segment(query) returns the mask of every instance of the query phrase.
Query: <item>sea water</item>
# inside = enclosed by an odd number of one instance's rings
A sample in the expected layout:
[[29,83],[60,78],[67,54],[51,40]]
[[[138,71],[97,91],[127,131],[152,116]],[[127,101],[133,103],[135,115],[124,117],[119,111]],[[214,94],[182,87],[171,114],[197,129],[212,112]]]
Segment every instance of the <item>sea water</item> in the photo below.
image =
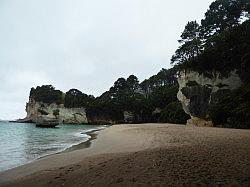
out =
[[0,121],[0,171],[3,171],[24,164],[41,157],[60,152],[80,143],[88,141],[91,137],[87,133],[100,129],[105,128],[105,126],[83,125],[65,125],[67,124],[60,125],[55,128],[38,128],[34,125],[36,124],[17,123],[6,122]]

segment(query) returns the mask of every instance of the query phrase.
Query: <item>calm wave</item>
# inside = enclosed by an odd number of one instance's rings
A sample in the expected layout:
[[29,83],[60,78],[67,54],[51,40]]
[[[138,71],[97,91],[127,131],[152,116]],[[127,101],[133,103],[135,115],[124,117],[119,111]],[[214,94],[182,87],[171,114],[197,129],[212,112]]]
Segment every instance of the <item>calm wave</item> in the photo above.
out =
[[90,136],[85,133],[87,133],[104,127],[97,126],[93,125],[60,125],[56,128],[36,128],[34,124],[17,123],[3,122],[0,121],[0,171],[6,170],[29,162],[40,157],[56,153],[64,150],[72,146],[86,141],[90,139]]

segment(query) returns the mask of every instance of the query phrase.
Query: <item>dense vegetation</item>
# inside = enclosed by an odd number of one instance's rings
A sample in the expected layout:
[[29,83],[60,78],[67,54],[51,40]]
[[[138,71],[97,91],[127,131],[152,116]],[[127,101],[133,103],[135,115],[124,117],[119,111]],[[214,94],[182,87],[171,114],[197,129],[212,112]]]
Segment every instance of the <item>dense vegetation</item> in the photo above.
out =
[[[133,112],[133,122],[154,122],[158,121],[163,122],[167,122],[169,119],[164,116],[160,116],[158,113],[154,115],[154,110],[158,108],[161,110],[165,108],[169,103],[174,103],[177,105],[172,105],[172,109],[174,106],[179,107],[178,101],[176,96],[178,90],[178,86],[176,78],[176,71],[173,69],[162,69],[159,73],[140,83],[139,82],[137,77],[131,74],[127,79],[119,78],[110,89],[92,102],[87,111],[89,116],[96,116],[100,118],[105,116],[112,120],[119,122],[123,122],[124,118],[123,113],[124,111]],[[184,120],[176,119],[176,121],[172,120],[171,122],[185,123],[186,119],[180,118]],[[185,114],[182,110],[178,110],[179,114],[185,116]],[[177,111],[168,111],[171,113]]]
[[230,71],[235,70],[241,77],[245,84],[238,90],[232,92],[228,91],[210,110],[210,115],[215,125],[221,125],[225,127],[250,128],[249,122],[250,120],[250,88],[249,84],[250,80],[250,26],[249,15],[250,5],[249,0],[216,0],[210,6],[200,24],[196,21],[192,21],[188,22],[183,31],[179,40],[180,46],[172,57],[171,62],[174,66],[170,69],[162,69],[158,74],[154,75],[140,83],[136,76],[131,75],[127,78],[119,78],[110,89],[97,98],[83,93],[73,88],[64,94],[50,85],[32,88],[30,94],[35,100],[50,103],[54,102],[60,104],[64,104],[67,108],[78,107],[86,107],[88,118],[94,122],[96,118],[104,122],[111,121],[118,123],[124,122],[124,110],[133,114],[133,122],[160,122],[185,123],[188,117],[184,112],[181,105],[176,97],[178,89],[177,76],[179,70],[190,69],[209,75],[214,71],[219,72],[226,77]]
[[94,96],[85,94],[80,91],[76,89],[70,89],[66,94],[59,90],[57,90],[51,85],[41,85],[43,86],[38,86],[35,88],[31,88],[30,93],[30,98],[31,98],[38,102],[41,102],[49,104],[53,103],[60,104],[65,104],[63,105],[67,108],[77,108],[84,107],[88,106],[89,103],[94,100]]
[[180,46],[176,51],[171,60],[179,70],[190,69],[211,76],[214,71],[219,72],[223,76],[227,76],[232,71],[236,70],[243,82],[242,87],[235,91],[224,91],[218,100],[210,109],[210,117],[215,125],[226,127],[243,128],[250,128],[250,112],[249,108],[250,94],[250,89],[249,85],[250,81],[250,22],[249,18],[250,8],[250,0],[217,0],[212,3],[205,14],[205,18],[199,24],[195,21],[188,22],[182,34],[181,35]]
[[163,110],[162,110],[160,118],[160,121],[163,122],[173,123],[180,124],[187,121],[188,118],[189,120],[189,115],[188,115],[183,111],[181,103],[177,101],[169,103]]
[[195,21],[188,22],[183,32],[179,41],[181,45],[176,51],[171,60],[173,65],[174,64],[178,65],[180,69],[192,69],[201,72],[207,72],[218,71],[225,75],[231,71],[237,69],[243,79],[249,79],[250,67],[249,63],[250,59],[250,23],[249,18],[250,2],[247,0],[217,0],[211,4],[205,15],[205,19],[201,20],[201,26]]
[[[187,119],[187,116],[181,108],[176,96],[177,95],[178,87],[176,76],[176,71],[173,67],[172,69],[162,69],[159,73],[140,83],[137,77],[131,74],[127,79],[123,78],[119,78],[110,89],[97,98],[93,96],[85,94],[76,89],[72,89],[66,92],[66,95],[60,91],[56,90],[51,85],[47,85],[31,89],[30,96],[37,101],[41,101],[45,103],[51,103],[64,104],[65,108],[82,107],[86,107],[88,117],[94,124],[97,118],[103,123],[107,123],[108,121],[116,123],[124,123],[124,110],[133,114],[132,122],[136,123],[147,122],[162,122],[185,123]],[[157,109],[160,110],[169,111],[167,116],[166,112],[161,114],[160,112],[157,113],[153,112]],[[168,110],[167,106],[170,106],[172,110]],[[174,119],[174,115],[178,115],[178,117]]]
[[67,93],[66,91],[64,102],[64,106],[67,108],[77,108],[84,107],[88,106],[89,102],[91,102],[94,98],[94,96],[89,95],[85,94],[80,91],[76,89],[70,89]]
[[63,93],[59,90],[55,90],[55,88],[51,85],[43,85],[42,87],[38,86],[35,88],[31,88],[30,93],[30,97],[36,100],[36,101],[40,102],[49,103],[47,104],[55,103],[59,104],[63,103]]
[[223,98],[219,100],[219,101],[216,105],[211,108],[211,114],[210,114],[215,125],[224,127],[237,128],[250,128],[250,85],[249,83],[242,86],[237,90],[233,91],[229,91],[228,93],[224,93],[224,94]]

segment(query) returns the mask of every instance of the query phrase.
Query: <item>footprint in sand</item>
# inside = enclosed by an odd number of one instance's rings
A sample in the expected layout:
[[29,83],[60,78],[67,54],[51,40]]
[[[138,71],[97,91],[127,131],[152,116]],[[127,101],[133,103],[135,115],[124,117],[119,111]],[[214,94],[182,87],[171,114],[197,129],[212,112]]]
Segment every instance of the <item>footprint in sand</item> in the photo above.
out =
[[118,183],[120,183],[124,181],[124,179],[123,178],[119,178],[115,181]]
[[137,182],[137,179],[136,178],[132,178],[131,181],[133,182]]
[[67,172],[71,172],[74,171],[73,167],[70,167],[67,171]]
[[77,170],[81,168],[81,165],[77,164],[79,165],[75,165],[75,169],[77,169]]
[[98,173],[96,173],[95,176],[98,177],[101,175]]

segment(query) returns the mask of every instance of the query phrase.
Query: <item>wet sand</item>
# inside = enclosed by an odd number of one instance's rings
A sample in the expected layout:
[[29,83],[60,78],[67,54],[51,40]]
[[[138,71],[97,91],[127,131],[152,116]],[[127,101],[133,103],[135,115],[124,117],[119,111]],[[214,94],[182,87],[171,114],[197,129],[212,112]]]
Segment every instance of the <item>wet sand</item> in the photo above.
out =
[[26,165],[22,166],[0,173],[0,186],[107,186],[249,186],[250,182],[250,130],[228,129],[205,127],[193,127],[180,125],[166,124],[141,124],[139,125],[116,125],[101,131],[89,148],[49,156]]

